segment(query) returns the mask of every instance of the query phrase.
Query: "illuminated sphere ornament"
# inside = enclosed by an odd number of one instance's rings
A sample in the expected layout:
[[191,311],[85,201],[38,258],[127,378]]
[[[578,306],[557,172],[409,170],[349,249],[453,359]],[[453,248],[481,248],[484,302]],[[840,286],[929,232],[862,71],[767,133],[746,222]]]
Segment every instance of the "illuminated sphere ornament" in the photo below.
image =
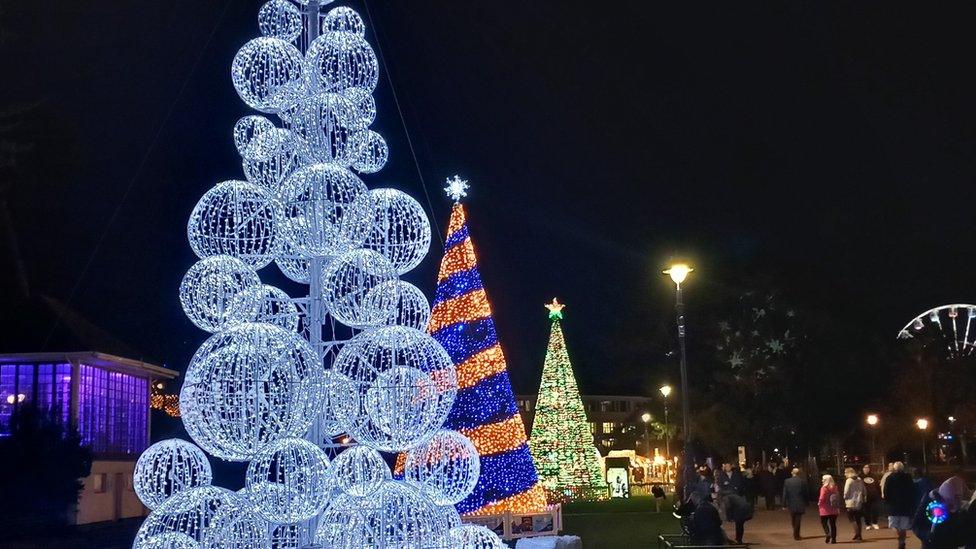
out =
[[367,174],[375,173],[381,170],[385,165],[388,159],[389,152],[387,144],[384,138],[379,134],[371,130],[367,130],[363,135],[361,144],[359,148],[358,154],[352,164],[353,169],[360,173]]
[[194,264],[183,278],[179,289],[180,301],[184,311],[193,324],[206,331],[215,332],[223,328],[228,320],[231,301],[241,291],[260,284],[260,280],[254,269],[238,259],[230,256],[219,255],[205,258]]
[[496,534],[486,527],[481,525],[467,524],[453,527],[449,530],[449,546],[455,549],[504,549],[507,547]]
[[398,274],[406,273],[419,265],[429,250],[431,239],[430,223],[419,203],[407,194],[395,189],[374,189],[364,196],[358,197],[354,208],[360,209],[368,220],[369,229],[362,244],[364,248],[374,250],[390,261]]
[[278,188],[282,181],[307,162],[308,153],[304,142],[289,130],[275,128],[263,132],[252,139],[243,155],[242,168],[248,181],[273,193]]
[[201,544],[187,535],[179,532],[166,532],[140,540],[137,539],[133,545],[133,549],[201,549]]
[[348,167],[357,159],[363,141],[359,134],[365,131],[358,108],[350,99],[340,93],[321,93],[314,96],[304,98],[287,112],[291,129],[308,144],[310,155],[319,161],[339,166]]
[[270,532],[270,549],[303,549],[308,547],[303,540],[309,539],[309,529],[307,521],[302,523],[286,524],[274,525]]
[[249,463],[246,474],[247,498],[253,511],[266,520],[275,524],[294,523],[307,520],[320,513],[327,505],[330,494],[327,484],[327,472],[329,461],[325,453],[317,446],[301,438],[286,438],[269,445]]
[[154,509],[175,494],[189,489],[210,484],[212,480],[211,466],[205,454],[197,446],[180,439],[168,439],[153,444],[141,454],[135,466],[133,477],[133,488],[139,498],[147,508]]
[[232,66],[232,78],[233,84],[242,100],[250,107],[263,112],[276,112],[286,99],[290,89],[300,82],[303,77],[304,62],[300,51],[293,45],[284,40],[270,37],[259,37],[248,42],[236,53]]
[[311,440],[315,438],[314,442],[321,445],[325,445],[331,442],[332,438],[341,434],[344,432],[343,428],[338,422],[335,415],[334,405],[331,401],[331,387],[336,384],[344,384],[344,376],[331,370],[327,370],[323,372],[324,382],[323,399],[318,405],[318,415],[313,424],[309,434],[313,436],[305,436]]
[[320,518],[315,541],[327,547],[379,547],[444,548],[447,540],[448,530],[430,503],[413,488],[401,482],[387,481],[369,498],[357,498],[344,494],[338,496],[333,504]]
[[361,17],[352,9],[344,6],[340,6],[329,11],[326,15],[322,24],[322,33],[337,32],[349,32],[357,35],[361,37],[365,36],[365,25]]
[[348,88],[341,93],[354,104],[359,118],[359,123],[352,125],[355,127],[366,128],[375,121],[376,115],[376,107],[375,100],[369,90],[361,88]]
[[374,90],[378,82],[379,68],[376,56],[371,46],[361,35],[348,32],[335,32],[324,34],[312,42],[306,54],[308,73],[306,77],[310,89],[331,92],[339,92],[352,87],[362,88],[370,91]]
[[388,259],[373,251],[360,249],[349,252],[333,260],[323,272],[323,298],[330,312],[335,319],[348,326],[362,328],[379,325],[392,315],[399,299],[399,286],[390,283],[397,280],[397,272]]
[[291,331],[299,331],[300,313],[294,301],[282,290],[276,287],[263,284],[251,287],[239,293],[231,300],[228,324],[235,325],[250,322],[258,322],[269,323]]
[[330,472],[336,485],[343,493],[357,497],[364,497],[369,496],[376,492],[384,482],[391,479],[391,471],[377,450],[360,445],[349,448],[342,452],[333,460]]
[[[385,283],[399,285],[399,291],[393,291],[399,295],[396,306],[384,324],[389,325],[395,325],[408,327],[423,331],[427,328],[431,315],[431,307],[426,297],[419,288],[405,281],[398,280]],[[384,292],[392,292],[389,290],[380,290]]]
[[346,382],[333,384],[330,389],[338,421],[358,443],[384,451],[396,452],[408,450],[426,441],[443,425],[457,392],[457,375],[449,355],[432,337],[418,330],[399,326],[390,326],[362,332],[344,345],[335,360],[332,368],[347,377]]
[[287,42],[294,42],[301,34],[303,27],[301,14],[296,6],[286,0],[269,0],[259,11],[259,27],[262,35],[281,39]]
[[440,517],[448,529],[453,528],[457,526],[461,526],[463,523],[460,515],[454,505],[438,505],[434,507],[436,512]]
[[275,245],[274,220],[274,209],[271,197],[265,189],[251,183],[242,181],[224,181],[206,192],[193,209],[187,225],[187,233],[191,247],[198,257],[203,258],[218,255],[230,255],[256,268],[266,266],[274,259]]
[[307,341],[297,334],[267,323],[247,323],[230,328],[211,337],[197,351],[188,367],[180,396],[182,419],[187,431],[197,444],[213,455],[226,460],[241,461],[249,459],[270,444],[282,438],[303,435],[314,419],[324,386],[320,360]]
[[286,179],[278,190],[278,208],[276,218],[278,237],[286,241],[292,251],[304,257],[339,255],[357,248],[365,236],[365,219],[351,208],[353,200],[369,191],[364,183],[351,171],[332,165],[319,163],[303,167]]
[[441,430],[428,441],[407,453],[404,468],[404,478],[414,485],[437,505],[457,504],[474,490],[480,471],[480,456],[471,441],[457,431]]
[[185,547],[189,543],[188,539],[198,543],[200,548],[225,547],[237,549],[245,547],[234,542],[243,538],[249,538],[255,544],[250,547],[258,547],[267,544],[267,526],[260,519],[249,512],[244,501],[235,493],[219,487],[203,486],[178,493],[164,502],[149,515],[137,532],[133,547]]
[[233,133],[235,146],[240,154],[244,156],[251,142],[265,132],[276,129],[273,123],[263,116],[257,115],[250,115],[242,117],[235,125]]
[[[284,275],[292,281],[305,284],[309,284],[309,271],[310,267],[308,259],[296,252],[293,247],[287,239],[281,238],[279,241],[279,254],[275,260],[275,264]],[[278,227],[281,227],[281,221],[279,218]]]

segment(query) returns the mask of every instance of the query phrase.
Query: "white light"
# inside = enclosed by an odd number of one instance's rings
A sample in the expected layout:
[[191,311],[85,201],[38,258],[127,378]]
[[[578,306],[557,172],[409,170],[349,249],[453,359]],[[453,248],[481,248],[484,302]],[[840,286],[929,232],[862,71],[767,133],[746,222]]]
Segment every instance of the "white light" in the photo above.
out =
[[446,179],[447,185],[444,189],[449,197],[456,202],[460,201],[460,199],[467,196],[467,191],[469,187],[467,180],[462,179],[457,175],[452,176],[454,177]]
[[669,385],[662,385],[659,390],[663,397],[666,398],[670,395],[672,391],[672,387]]

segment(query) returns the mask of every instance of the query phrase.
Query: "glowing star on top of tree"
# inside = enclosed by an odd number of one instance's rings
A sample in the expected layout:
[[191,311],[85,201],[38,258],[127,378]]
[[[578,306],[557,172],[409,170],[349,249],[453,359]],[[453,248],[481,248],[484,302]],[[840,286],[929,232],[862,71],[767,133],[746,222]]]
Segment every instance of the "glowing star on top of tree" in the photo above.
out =
[[458,512],[469,514],[495,514],[505,512],[544,512],[546,502],[526,440],[524,425],[517,407],[507,371],[506,361],[494,326],[491,310],[478,268],[476,255],[468,230],[464,206],[459,202],[467,190],[467,182],[455,175],[445,189],[454,201],[428,331],[448,352],[456,367],[459,389],[445,428],[459,431],[471,440],[480,457],[480,477],[472,493],[456,505]]
[[567,351],[560,323],[563,318],[563,305],[555,298],[546,307],[553,325],[544,365],[530,442],[531,451],[535,460],[541,484],[546,488],[548,497],[553,500],[587,498],[601,495],[604,484],[602,470]]

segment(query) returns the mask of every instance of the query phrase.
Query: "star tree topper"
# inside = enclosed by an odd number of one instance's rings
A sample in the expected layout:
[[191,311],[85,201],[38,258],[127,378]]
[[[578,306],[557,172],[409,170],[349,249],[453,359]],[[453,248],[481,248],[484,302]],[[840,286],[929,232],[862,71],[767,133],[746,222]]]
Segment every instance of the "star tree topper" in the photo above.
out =
[[549,310],[549,318],[552,320],[558,320],[563,318],[563,314],[562,311],[565,305],[560,303],[557,298],[553,298],[552,302],[544,306]]
[[458,175],[454,175],[453,177],[446,180],[447,185],[444,189],[449,197],[453,199],[455,202],[459,202],[461,198],[466,197],[469,186],[467,180],[461,179]]

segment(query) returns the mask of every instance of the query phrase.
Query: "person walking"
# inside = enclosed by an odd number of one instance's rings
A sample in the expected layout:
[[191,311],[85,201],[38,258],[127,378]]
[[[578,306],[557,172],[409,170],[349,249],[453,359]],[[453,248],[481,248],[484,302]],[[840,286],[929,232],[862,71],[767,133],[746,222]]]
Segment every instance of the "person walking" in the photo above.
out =
[[957,465],[953,470],[953,474],[939,486],[938,492],[947,508],[950,513],[956,513],[962,506],[963,502],[967,501],[969,496],[967,484],[962,476],[963,472],[962,467]]
[[775,502],[776,490],[775,492],[776,483],[774,475],[774,466],[770,463],[768,466],[759,470],[757,477],[759,489],[763,496],[766,510],[773,510],[775,507]]
[[909,470],[914,484],[915,492],[915,508],[917,509],[920,504],[923,500],[934,488],[932,481],[926,476],[922,472],[921,468],[914,467]]
[[854,534],[853,541],[862,541],[862,527],[863,509],[866,498],[865,484],[859,477],[856,471],[852,468],[846,468],[844,473],[846,478],[844,490],[844,501],[849,520],[854,526]]
[[[781,496],[784,484],[786,479],[789,478],[789,473],[785,467],[781,462],[775,470],[774,475],[776,483],[775,491],[775,495]],[[783,505],[783,501],[779,501],[781,507]]]
[[862,481],[864,482],[866,499],[864,507],[864,515],[865,529],[880,529],[878,521],[881,511],[881,493],[880,484],[877,479],[873,476],[870,465],[865,465],[862,470]]
[[724,508],[726,520],[734,523],[734,536],[737,544],[743,544],[744,528],[745,522],[749,520],[753,517],[753,509],[745,498],[741,495],[733,491],[724,497]]
[[836,524],[842,502],[836,483],[831,475],[825,474],[822,478],[822,485],[819,493],[818,504],[818,509],[822,525],[825,535],[825,543],[836,544],[837,527]]
[[784,506],[790,513],[793,530],[793,536],[794,540],[801,540],[800,532],[802,516],[805,513],[808,502],[808,487],[806,481],[801,475],[800,469],[794,468],[791,473],[791,477],[784,482],[783,498]]
[[912,529],[913,519],[916,503],[915,487],[911,478],[904,470],[904,463],[895,461],[892,465],[892,471],[885,481],[883,489],[883,497],[887,507],[889,527],[896,530],[898,534],[898,549],[904,549],[906,541],[906,532]]

